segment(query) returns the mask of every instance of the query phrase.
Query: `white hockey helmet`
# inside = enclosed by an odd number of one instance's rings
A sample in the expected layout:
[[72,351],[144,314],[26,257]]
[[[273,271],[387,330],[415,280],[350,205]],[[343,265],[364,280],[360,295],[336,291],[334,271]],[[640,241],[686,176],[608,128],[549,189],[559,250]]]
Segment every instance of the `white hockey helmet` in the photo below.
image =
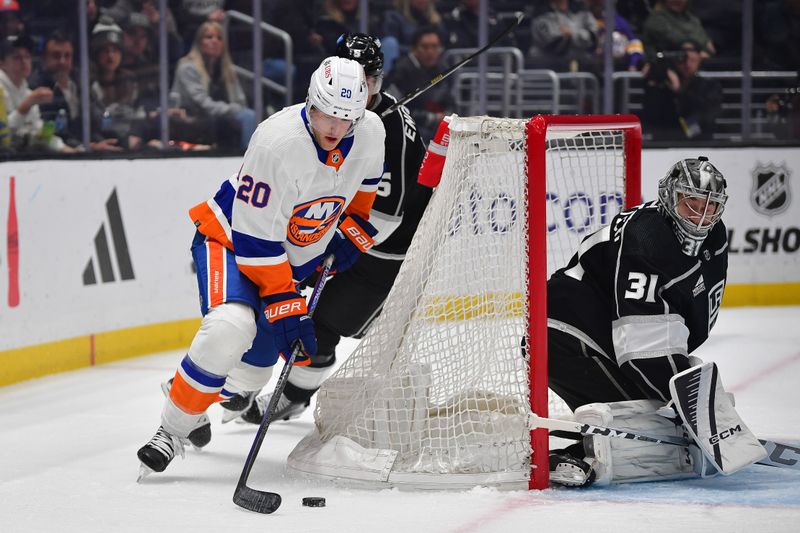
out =
[[363,117],[366,107],[368,96],[366,80],[363,67],[356,61],[335,56],[331,56],[323,60],[311,77],[306,102],[306,112],[309,113],[312,107],[330,116],[354,121],[346,135],[350,135],[358,121]]

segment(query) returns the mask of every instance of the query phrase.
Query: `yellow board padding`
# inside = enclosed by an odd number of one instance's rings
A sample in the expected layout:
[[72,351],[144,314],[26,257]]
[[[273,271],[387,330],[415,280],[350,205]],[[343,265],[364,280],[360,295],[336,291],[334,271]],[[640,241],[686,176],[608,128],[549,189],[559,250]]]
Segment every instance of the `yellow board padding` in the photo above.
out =
[[200,324],[200,319],[183,320],[128,328],[4,351],[0,351],[0,386],[6,385],[51,374],[153,353],[163,351],[174,350],[188,347]]
[[[199,326],[200,319],[188,319],[178,321],[128,328],[4,351],[0,351],[0,386],[6,385],[46,375],[158,352],[187,348]],[[524,309],[519,294],[489,294],[480,296],[470,295],[451,297],[435,297],[427,302],[423,316],[436,320],[468,320],[488,315],[498,318],[507,318],[521,315]],[[775,284],[734,284],[726,287],[723,302],[724,307],[747,306],[800,305],[800,283],[779,283]]]
[[722,305],[726,307],[747,306],[800,305],[800,283],[775,283],[773,284],[734,284],[726,286],[723,298]]
[[[422,300],[423,310],[421,317],[437,321],[456,321],[490,317],[499,319],[521,317],[525,308],[521,293],[485,293],[478,295],[435,296]],[[749,306],[800,305],[800,283],[780,283],[776,284],[735,284],[726,286],[722,304],[726,307]]]

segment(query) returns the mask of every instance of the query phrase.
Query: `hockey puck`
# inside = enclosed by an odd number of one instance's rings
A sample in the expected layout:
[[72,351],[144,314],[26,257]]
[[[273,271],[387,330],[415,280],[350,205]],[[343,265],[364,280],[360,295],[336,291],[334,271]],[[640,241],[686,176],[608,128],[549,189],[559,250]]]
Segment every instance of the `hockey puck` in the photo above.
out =
[[304,497],[302,500],[302,505],[309,507],[325,507],[326,503],[326,499],[323,497]]

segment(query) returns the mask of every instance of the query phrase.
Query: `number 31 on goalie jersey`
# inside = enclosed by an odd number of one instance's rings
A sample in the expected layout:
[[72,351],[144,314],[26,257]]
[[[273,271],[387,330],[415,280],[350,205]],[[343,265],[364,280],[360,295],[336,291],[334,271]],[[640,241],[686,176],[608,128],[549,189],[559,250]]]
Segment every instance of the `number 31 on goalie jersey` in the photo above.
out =
[[640,300],[644,298],[644,302],[655,303],[655,293],[657,285],[658,274],[652,274],[648,276],[640,272],[630,272],[628,276],[628,288],[624,294],[625,299]]

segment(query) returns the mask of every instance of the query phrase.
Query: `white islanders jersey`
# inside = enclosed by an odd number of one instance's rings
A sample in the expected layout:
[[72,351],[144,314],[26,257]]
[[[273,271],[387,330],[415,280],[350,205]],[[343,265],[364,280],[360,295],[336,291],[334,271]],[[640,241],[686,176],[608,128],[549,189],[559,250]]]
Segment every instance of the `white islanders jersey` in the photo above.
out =
[[313,140],[303,103],[282,109],[260,124],[251,139],[239,173],[226,180],[213,198],[192,208],[189,213],[198,230],[208,238],[217,240],[235,253],[238,268],[258,286],[261,297],[295,290],[294,281],[306,278],[319,263],[343,213],[354,213],[367,220],[383,172],[385,130],[378,116],[368,110],[357,124],[352,135],[343,139],[334,150],[325,151]]

